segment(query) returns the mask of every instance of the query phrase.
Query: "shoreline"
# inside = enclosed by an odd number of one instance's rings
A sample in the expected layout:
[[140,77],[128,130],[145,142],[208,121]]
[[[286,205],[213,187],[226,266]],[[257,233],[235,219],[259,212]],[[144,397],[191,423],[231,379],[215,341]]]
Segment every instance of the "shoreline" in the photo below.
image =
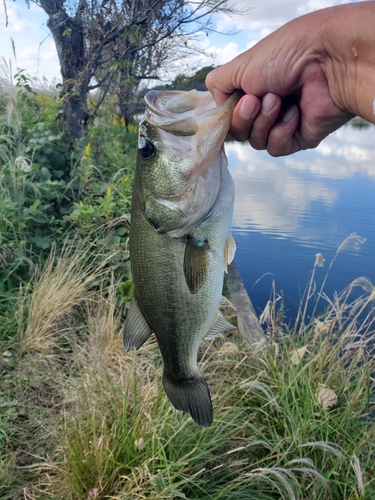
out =
[[228,267],[228,272],[227,283],[231,297],[231,301],[236,309],[238,322],[238,331],[243,338],[246,348],[253,350],[258,346],[267,342],[267,339],[260,325],[252,303],[243,283],[238,270],[233,260],[233,262]]

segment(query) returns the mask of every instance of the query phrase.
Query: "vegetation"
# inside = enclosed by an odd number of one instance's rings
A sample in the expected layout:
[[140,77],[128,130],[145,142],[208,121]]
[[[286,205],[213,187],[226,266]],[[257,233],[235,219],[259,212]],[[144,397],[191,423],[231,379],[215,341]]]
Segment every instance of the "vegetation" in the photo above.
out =
[[280,322],[280,301],[271,302],[262,318],[269,342],[247,353],[238,334],[203,343],[199,361],[210,384],[215,412],[214,424],[208,429],[198,428],[190,417],[175,411],[161,388],[161,359],[155,341],[148,342],[139,352],[123,352],[121,330],[128,301],[132,292],[127,249],[127,216],[129,212],[136,132],[103,108],[85,143],[77,143],[73,150],[67,138],[56,129],[57,98],[51,93],[33,93],[27,78],[20,72],[18,93],[3,80],[0,97],[0,239],[0,498],[5,499],[161,499],[172,498],[224,500],[260,499],[321,499],[354,500],[375,498],[373,357],[375,287],[366,279],[357,279],[342,294],[329,298],[320,293],[320,300],[327,300],[327,312],[320,318],[308,319],[306,302],[315,301],[314,272],[294,328],[288,328]]
[[87,125],[96,115],[102,101],[98,99],[95,109],[88,110],[87,101],[90,90],[100,89],[103,97],[110,93],[117,98],[117,114],[127,122],[131,121],[137,105],[137,92],[141,83],[161,78],[178,59],[180,68],[182,59],[194,52],[201,52],[201,48],[196,44],[197,38],[212,30],[212,16],[216,14],[240,12],[233,6],[228,6],[227,0],[201,0],[191,3],[184,0],[129,0],[125,1],[107,0],[82,0],[75,2],[64,0],[33,0],[35,4],[42,8],[48,17],[47,25],[55,42],[61,70],[62,82],[60,93],[62,112],[60,116],[62,129],[73,140],[87,134]]
[[182,74],[177,75],[175,79],[169,84],[157,86],[154,87],[155,90],[163,89],[168,90],[172,90],[189,91],[193,89],[204,91],[208,90],[205,84],[206,75],[216,67],[212,65],[201,68],[196,71],[193,75],[189,76]]

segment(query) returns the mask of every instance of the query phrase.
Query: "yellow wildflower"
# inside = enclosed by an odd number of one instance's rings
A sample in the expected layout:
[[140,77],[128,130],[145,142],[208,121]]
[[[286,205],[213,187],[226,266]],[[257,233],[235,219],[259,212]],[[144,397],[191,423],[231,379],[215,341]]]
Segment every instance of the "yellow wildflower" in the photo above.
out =
[[130,124],[128,127],[128,129],[130,132],[137,133],[138,131],[138,127],[134,124]]
[[119,116],[116,114],[114,114],[113,119],[113,123],[114,125],[118,125],[119,121]]
[[35,100],[39,103],[43,105],[45,105],[43,104],[49,105],[53,103],[53,98],[46,94],[40,93],[36,95]]
[[107,195],[110,196],[111,194],[111,187],[108,187],[107,190]]
[[120,120],[121,125],[124,126],[126,125],[126,122],[124,117],[122,116]]
[[92,144],[88,143],[85,148],[84,153],[84,158],[86,158],[86,159],[90,157],[91,153],[91,145]]
[[118,148],[120,145],[120,144],[119,140],[116,140],[115,144]]
[[125,181],[125,183],[129,181],[129,177],[128,176],[124,178],[123,181],[124,183]]

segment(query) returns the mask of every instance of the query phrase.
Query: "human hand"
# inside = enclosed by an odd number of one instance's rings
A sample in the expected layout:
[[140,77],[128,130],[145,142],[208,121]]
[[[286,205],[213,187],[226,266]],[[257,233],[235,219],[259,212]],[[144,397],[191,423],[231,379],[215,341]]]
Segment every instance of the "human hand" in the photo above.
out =
[[[354,115],[344,107],[340,92],[335,86],[335,81],[330,81],[333,63],[321,40],[322,26],[327,20],[326,11],[319,11],[292,21],[264,39],[255,46],[237,57],[230,62],[216,69],[207,76],[206,84],[218,105],[222,104],[235,89],[242,89],[246,94],[240,101],[233,112],[230,132],[235,140],[248,140],[255,149],[265,149],[273,156],[288,155],[303,149],[314,148],[329,134],[349,120]],[[323,20],[321,12],[325,12]]]

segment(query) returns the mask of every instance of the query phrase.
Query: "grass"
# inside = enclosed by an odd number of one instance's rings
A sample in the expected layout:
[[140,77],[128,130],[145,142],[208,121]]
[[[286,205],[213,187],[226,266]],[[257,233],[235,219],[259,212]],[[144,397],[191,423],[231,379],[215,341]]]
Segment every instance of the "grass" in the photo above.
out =
[[[21,355],[30,352],[37,352],[45,355],[58,347],[61,339],[71,328],[71,313],[82,303],[87,302],[90,295],[90,291],[97,282],[103,272],[105,261],[98,263],[90,250],[90,243],[88,239],[79,241],[77,245],[74,241],[64,246],[58,258],[54,246],[42,270],[36,269],[36,276],[32,277],[33,287],[33,293],[28,301],[28,293],[20,303],[20,318],[26,317],[23,308],[27,307],[26,321],[19,321],[19,338]],[[85,276],[81,275],[84,268]]]
[[[175,411],[161,388],[162,363],[155,341],[151,341],[138,352],[124,353],[120,334],[124,313],[118,306],[117,287],[110,270],[98,264],[78,247],[71,244],[55,261],[53,254],[42,272],[37,273],[30,294],[20,291],[18,315],[22,327],[17,340],[6,357],[3,351],[0,433],[2,444],[0,482],[0,498],[111,499],[159,499],[165,498],[210,499],[365,499],[374,497],[374,466],[373,383],[374,363],[372,349],[374,330],[372,311],[375,288],[364,278],[355,281],[340,295],[331,300],[324,316],[307,324],[299,322],[298,332],[273,324],[273,340],[254,356],[245,350],[239,338],[222,338],[202,344],[200,363],[212,389],[215,418],[209,429],[198,428],[189,417]],[[356,286],[364,289],[363,296],[350,301],[351,293]]]

